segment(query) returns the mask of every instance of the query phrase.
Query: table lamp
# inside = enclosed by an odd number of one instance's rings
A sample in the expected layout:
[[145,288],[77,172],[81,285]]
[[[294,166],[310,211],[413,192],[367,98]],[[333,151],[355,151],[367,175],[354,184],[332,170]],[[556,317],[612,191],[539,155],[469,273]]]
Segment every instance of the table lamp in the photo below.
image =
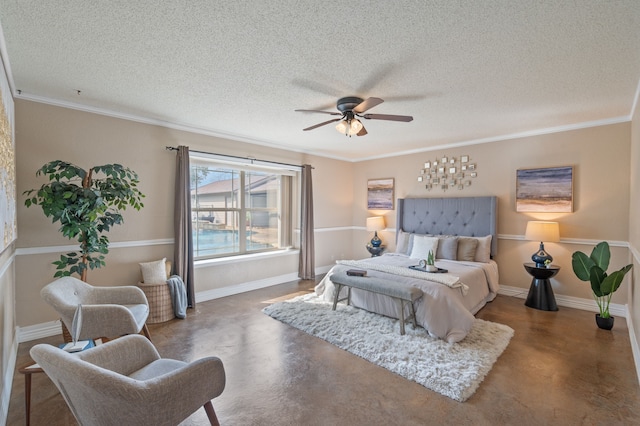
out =
[[560,241],[559,232],[559,226],[558,222],[538,221],[528,221],[525,234],[525,239],[533,241],[539,241],[540,243],[539,249],[532,256],[532,260],[538,268],[542,268],[546,267],[545,262],[551,263],[554,258],[545,251],[544,242],[556,242]]
[[375,217],[370,217],[366,219],[366,227],[367,231],[374,231],[374,236],[370,242],[371,246],[375,247],[379,247],[382,243],[381,239],[377,236],[377,231],[385,229],[385,224],[383,216],[377,216]]

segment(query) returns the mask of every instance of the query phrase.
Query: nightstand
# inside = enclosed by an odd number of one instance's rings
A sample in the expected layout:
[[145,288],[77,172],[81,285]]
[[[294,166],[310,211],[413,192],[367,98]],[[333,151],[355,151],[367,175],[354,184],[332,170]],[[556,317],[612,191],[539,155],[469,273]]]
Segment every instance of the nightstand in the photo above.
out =
[[366,247],[368,251],[371,255],[371,257],[375,257],[380,255],[384,250],[386,246],[384,245],[380,245],[382,246],[375,247],[370,244],[367,244]]
[[553,291],[549,280],[561,270],[559,266],[552,265],[543,268],[537,267],[535,263],[524,263],[525,270],[533,277],[525,305],[531,308],[548,311],[557,311],[558,309]]

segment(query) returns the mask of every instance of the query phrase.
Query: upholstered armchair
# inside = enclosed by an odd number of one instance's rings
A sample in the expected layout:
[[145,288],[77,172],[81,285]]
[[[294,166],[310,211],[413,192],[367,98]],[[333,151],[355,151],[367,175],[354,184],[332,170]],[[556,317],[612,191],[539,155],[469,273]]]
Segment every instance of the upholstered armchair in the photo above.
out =
[[73,319],[78,305],[82,305],[82,321],[78,335],[74,337],[78,340],[94,339],[100,337],[117,337],[127,334],[136,334],[142,331],[148,339],[150,337],[146,322],[149,312],[148,302],[143,292],[138,287],[132,286],[98,287],[90,285],[74,277],[63,277],[45,286],[41,291],[41,297],[56,310],[67,329],[72,330]]
[[142,425],[176,425],[203,406],[212,425],[219,425],[211,400],[221,394],[225,386],[225,372],[221,359],[214,357],[207,357],[188,363],[181,361],[161,358],[152,343],[142,335],[129,335],[81,352],[70,354],[52,345],[38,344],[31,349],[30,354],[59,389],[79,424],[103,426]]

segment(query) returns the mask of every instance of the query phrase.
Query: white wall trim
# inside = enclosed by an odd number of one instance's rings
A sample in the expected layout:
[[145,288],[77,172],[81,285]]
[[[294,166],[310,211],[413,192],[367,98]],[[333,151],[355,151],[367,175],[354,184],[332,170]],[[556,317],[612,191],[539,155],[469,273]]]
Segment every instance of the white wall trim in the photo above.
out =
[[15,259],[15,252],[8,257],[6,262],[2,265],[0,267],[0,277],[4,276],[4,275],[12,264],[14,263]]
[[347,231],[350,230],[358,229],[360,227],[350,226],[344,226],[340,227],[335,227],[319,228],[315,228],[313,233],[331,232]]
[[[638,374],[638,381],[640,384],[640,344],[635,336],[637,336],[635,328],[633,322],[632,312],[628,308],[627,323],[629,332],[630,342],[632,350],[637,376]],[[640,254],[636,248],[636,247],[629,243],[629,249],[636,263],[640,263]],[[636,308],[640,310],[640,306]],[[640,83],[639,88],[640,90]]]
[[550,134],[601,126],[623,123],[631,121],[631,115],[615,117],[605,119],[547,128],[536,129],[528,131],[471,140],[441,144],[441,145],[397,152],[375,156],[365,157],[347,161],[357,162],[375,160],[426,152],[438,150],[442,150],[496,142],[507,140]]
[[230,256],[198,260],[194,261],[194,268],[197,269],[213,266],[217,266],[259,260],[261,259],[295,255],[299,255],[299,249],[289,248],[287,249],[277,250],[257,253],[253,253],[234,256]]
[[630,121],[632,120],[635,113],[640,95],[640,79],[639,81],[636,90],[631,110],[629,116]]
[[[604,240],[587,239],[569,238],[561,238],[559,243],[569,244],[586,245],[590,245],[594,246]],[[527,241],[524,235],[514,234],[498,234],[498,239],[507,240],[518,240]],[[628,242],[624,241],[607,240],[610,246],[615,247],[623,247],[628,248],[630,247]]]
[[[196,293],[196,302],[198,303],[220,298],[242,293],[268,287],[294,281],[299,280],[297,271],[291,273],[282,275],[254,281],[215,289]],[[317,275],[328,272],[332,265],[315,268]]]
[[[18,248],[15,252],[16,255],[32,255],[54,253],[73,251],[79,249],[79,245],[65,245],[63,246],[50,246],[36,247]],[[140,240],[133,241],[113,242],[109,243],[109,248],[129,248],[159,245],[170,245],[174,244],[174,238],[168,239]]]
[[18,347],[17,330],[15,330],[13,337],[11,347],[8,351],[9,357],[7,361],[6,369],[3,373],[4,377],[1,400],[0,401],[0,424],[7,424],[8,413],[14,374],[16,367]]
[[[58,246],[28,247],[16,249],[14,255],[33,255],[65,252],[79,249],[77,245],[62,245]],[[116,242],[111,242],[109,248],[130,248],[159,245],[171,245],[175,243],[173,238],[165,239],[143,240]],[[344,226],[340,227],[314,228],[315,233],[350,231],[351,230],[366,231],[366,227],[362,226]],[[577,239],[561,238],[560,243],[590,245],[594,246],[603,240],[585,239]],[[625,241],[608,241],[609,245],[613,247],[623,247],[630,248],[637,259],[639,257],[638,252]],[[519,240],[526,241],[524,235],[506,234],[498,234],[498,239],[507,240]],[[396,233],[396,228],[386,228],[382,231]],[[299,233],[299,228],[294,231]],[[242,256],[234,256],[238,258],[242,258]],[[286,253],[287,249],[282,252]]]
[[18,327],[18,335],[19,343],[21,343],[62,334],[61,333],[61,320],[56,320],[43,323],[22,327]]
[[[51,246],[33,247],[17,248],[15,251],[15,255],[32,255],[67,252],[80,249],[78,245],[60,245],[58,246]],[[165,239],[141,240],[115,242],[111,242],[108,248],[131,248],[147,246],[162,245],[173,245],[175,241],[173,238],[167,238]],[[350,230],[359,229],[359,227],[349,226],[339,227],[315,228],[313,233],[334,232],[346,231]],[[293,231],[299,233],[299,228]]]
[[[591,299],[585,299],[562,295],[555,295],[557,305],[572,308],[599,313],[598,307],[595,301]],[[529,290],[524,288],[501,285],[498,294],[525,299],[526,299]],[[628,312],[627,305],[625,305],[610,303],[610,312],[613,316],[617,316],[627,318]]]
[[[294,147],[281,145],[277,143],[253,138],[241,135],[223,132],[215,129],[197,127],[182,123],[166,121],[137,115],[119,112],[40,96],[13,92],[14,98],[20,99],[72,109],[125,120],[209,136],[248,143],[293,152],[301,153],[353,163],[381,159],[439,150],[476,145],[514,139],[595,127],[627,122],[631,121],[632,114],[618,117],[546,128],[537,129],[509,134],[477,139],[447,143],[425,148],[421,148],[368,157],[357,158],[353,159]],[[6,74],[10,76],[10,68]],[[10,85],[13,83],[11,78]]]

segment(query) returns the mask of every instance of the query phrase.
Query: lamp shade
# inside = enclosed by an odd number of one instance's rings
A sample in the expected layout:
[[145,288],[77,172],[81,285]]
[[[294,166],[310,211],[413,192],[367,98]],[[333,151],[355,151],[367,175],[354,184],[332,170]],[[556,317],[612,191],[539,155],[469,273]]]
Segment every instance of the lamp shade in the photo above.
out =
[[385,222],[383,217],[381,216],[378,216],[374,217],[370,217],[366,219],[366,227],[367,231],[377,231],[385,229]]
[[336,126],[337,131],[342,134],[348,134],[349,125],[348,124],[345,119],[341,121],[340,120]]
[[558,222],[538,221],[529,221],[526,228],[525,237],[527,240],[543,242],[556,242],[560,241],[559,232],[559,226]]

